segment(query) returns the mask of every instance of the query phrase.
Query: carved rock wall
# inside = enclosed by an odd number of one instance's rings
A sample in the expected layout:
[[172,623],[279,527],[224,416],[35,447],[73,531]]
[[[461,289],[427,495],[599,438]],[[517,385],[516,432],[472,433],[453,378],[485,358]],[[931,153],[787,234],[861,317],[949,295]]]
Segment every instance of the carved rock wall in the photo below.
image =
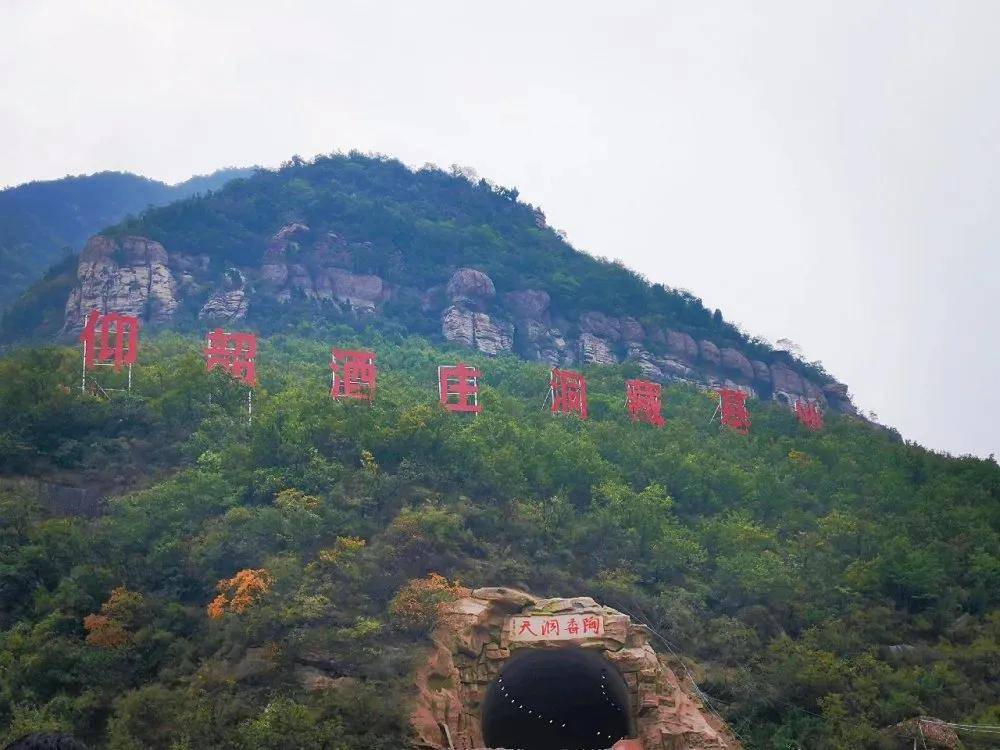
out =
[[[428,750],[447,750],[449,737],[456,748],[482,748],[481,709],[488,687],[499,675],[504,662],[520,648],[585,648],[597,651],[622,674],[629,690],[630,708],[637,736],[615,747],[636,750],[740,750],[740,745],[722,723],[708,714],[688,686],[683,683],[650,645],[646,627],[632,622],[627,615],[602,606],[589,597],[539,599],[519,590],[503,588],[484,588],[448,606],[432,636],[432,643],[414,676],[414,698],[410,715],[416,746]],[[596,613],[604,618],[603,636],[560,641],[513,642],[505,624],[510,616],[555,615],[564,614],[583,616]]]

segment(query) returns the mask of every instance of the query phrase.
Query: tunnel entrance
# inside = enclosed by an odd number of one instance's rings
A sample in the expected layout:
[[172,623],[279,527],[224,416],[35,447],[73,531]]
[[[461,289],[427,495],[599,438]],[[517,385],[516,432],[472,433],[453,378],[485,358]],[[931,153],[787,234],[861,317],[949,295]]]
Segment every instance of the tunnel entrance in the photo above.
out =
[[515,748],[519,750],[603,750],[632,734],[628,687],[618,670],[600,655],[581,648],[566,648],[524,651],[508,660],[487,690],[482,707],[482,728],[485,744],[490,748]]

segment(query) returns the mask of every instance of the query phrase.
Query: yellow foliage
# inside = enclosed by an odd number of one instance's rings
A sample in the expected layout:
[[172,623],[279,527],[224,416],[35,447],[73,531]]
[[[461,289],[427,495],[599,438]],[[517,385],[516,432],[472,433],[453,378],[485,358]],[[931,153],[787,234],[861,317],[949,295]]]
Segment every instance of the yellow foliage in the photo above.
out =
[[122,586],[113,589],[107,600],[101,605],[101,614],[90,614],[83,619],[83,626],[87,632],[86,643],[95,647],[111,649],[124,647],[132,642],[132,636],[126,629],[134,625],[144,604],[144,599],[140,593],[131,591]]
[[131,637],[118,622],[104,615],[92,614],[84,618],[83,625],[87,632],[86,641],[88,645],[106,649],[116,649],[128,645],[131,641]]
[[429,631],[438,623],[446,605],[469,594],[469,589],[463,587],[457,582],[451,583],[443,576],[433,572],[424,578],[411,580],[400,589],[390,603],[389,611],[397,628],[405,630],[420,631]]
[[322,550],[318,553],[319,560],[328,565],[335,566],[342,562],[352,558],[366,546],[366,542],[364,539],[355,537],[338,537],[333,547]]
[[220,619],[227,611],[239,614],[244,612],[269,590],[272,583],[272,577],[266,569],[245,569],[238,572],[233,578],[220,580],[217,585],[218,595],[207,607],[207,614],[213,619]]
[[378,473],[379,469],[378,465],[372,452],[366,449],[363,449],[360,456],[362,469],[366,472],[373,475]]

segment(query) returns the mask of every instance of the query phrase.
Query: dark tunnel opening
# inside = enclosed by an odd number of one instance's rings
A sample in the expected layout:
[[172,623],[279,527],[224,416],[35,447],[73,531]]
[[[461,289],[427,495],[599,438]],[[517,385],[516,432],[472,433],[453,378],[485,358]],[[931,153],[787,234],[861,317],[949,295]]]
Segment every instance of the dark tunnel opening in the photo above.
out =
[[578,648],[526,651],[510,659],[501,669],[500,675],[487,690],[482,709],[483,736],[487,747],[517,750],[604,750],[631,733],[630,711],[627,685],[618,671],[600,655]]

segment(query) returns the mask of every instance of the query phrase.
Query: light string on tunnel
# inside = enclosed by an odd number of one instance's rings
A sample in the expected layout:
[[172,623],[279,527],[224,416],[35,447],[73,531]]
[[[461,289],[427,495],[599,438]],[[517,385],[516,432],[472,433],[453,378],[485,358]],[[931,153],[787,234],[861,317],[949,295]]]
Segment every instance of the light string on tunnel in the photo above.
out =
[[[499,676],[497,680],[497,686],[501,694],[516,710],[525,711],[528,715],[554,727],[558,724],[555,719],[549,718],[531,708],[526,709],[523,703],[517,699],[504,683],[503,677]],[[624,710],[613,699],[607,691],[607,673],[602,670],[601,679],[601,692],[607,702],[620,713]],[[607,740],[613,744],[621,739],[625,739],[625,735],[614,740],[610,734],[595,730],[598,737],[607,737]],[[576,750],[606,750],[607,746],[603,745],[581,747]],[[558,727],[562,729],[573,729],[565,722],[559,722]],[[522,750],[516,748],[512,750]]]

